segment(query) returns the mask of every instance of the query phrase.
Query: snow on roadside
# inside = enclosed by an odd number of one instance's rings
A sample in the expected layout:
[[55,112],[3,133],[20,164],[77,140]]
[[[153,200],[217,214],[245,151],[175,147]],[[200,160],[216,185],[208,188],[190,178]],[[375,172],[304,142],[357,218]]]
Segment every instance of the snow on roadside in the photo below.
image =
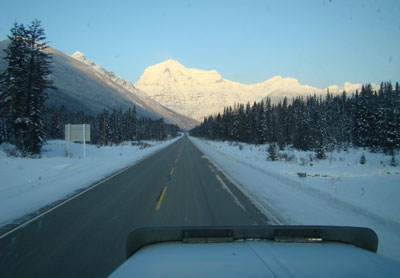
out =
[[83,144],[71,143],[71,159],[66,158],[66,142],[59,140],[51,140],[44,146],[42,158],[38,159],[8,157],[5,151],[11,149],[10,145],[0,144],[0,227],[11,223],[21,217],[34,212],[47,205],[71,195],[75,192],[92,184],[97,181],[110,175],[118,170],[133,164],[151,155],[176,141],[179,137],[172,140],[159,142],[155,141],[141,141],[149,146],[146,149],[139,145],[133,146],[129,143],[117,146],[110,146],[98,148],[94,145],[86,144],[86,159],[82,159],[83,153]]
[[315,160],[313,152],[301,152],[287,149],[279,154],[286,159],[272,162],[267,160],[267,145],[258,146],[239,143],[204,141],[196,138],[190,137],[200,150],[214,162],[284,224],[361,226],[372,228],[379,236],[379,246],[378,253],[400,261],[400,167],[389,167],[391,158],[382,154],[365,152],[366,162],[363,166],[359,163],[363,150],[350,149],[346,152],[339,152],[327,153],[327,160]]

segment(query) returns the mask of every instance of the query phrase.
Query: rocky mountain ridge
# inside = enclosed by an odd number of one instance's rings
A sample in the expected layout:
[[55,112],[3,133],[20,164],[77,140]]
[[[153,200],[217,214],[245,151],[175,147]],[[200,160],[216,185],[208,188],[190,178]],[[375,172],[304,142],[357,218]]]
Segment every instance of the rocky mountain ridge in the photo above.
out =
[[284,78],[280,76],[276,76],[260,83],[249,85],[243,84],[225,79],[215,70],[209,71],[187,68],[177,61],[171,60],[167,61],[148,67],[141,76],[134,86],[146,92],[148,95],[161,104],[177,112],[192,118],[196,120],[201,121],[204,117],[222,112],[224,107],[238,103],[257,102],[269,97],[273,103],[283,100],[284,97],[291,99],[298,96],[319,95],[324,95],[328,91],[333,94],[340,94],[344,90],[350,94],[361,88],[362,84],[355,84],[347,83],[342,87],[334,85],[324,89],[317,88],[307,85],[301,85],[295,78]]
[[[197,122],[188,117],[179,114],[161,105],[148,96],[146,93],[134,87],[132,83],[118,77],[113,73],[102,68],[86,58],[82,53],[77,53],[72,57],[56,49],[49,47],[46,51],[52,55],[51,67],[52,73],[50,77],[54,82],[54,86],[58,89],[47,89],[46,92],[48,96],[46,104],[51,107],[59,107],[64,105],[68,111],[73,112],[83,111],[88,114],[96,114],[101,112],[105,109],[122,108],[124,110],[135,106],[139,116],[157,119],[163,117],[169,123],[176,124],[184,129],[189,129],[195,126]],[[9,40],[0,41],[0,73],[7,68],[7,61],[1,58],[5,56],[3,50],[7,47]]]
[[189,129],[195,126],[197,122],[189,117],[183,116],[168,108],[161,105],[143,91],[135,87],[131,82],[119,77],[112,71],[108,71],[99,65],[92,61],[86,58],[84,54],[79,51],[77,51],[70,56],[88,66],[98,77],[103,79],[107,82],[117,85],[125,91],[131,93],[126,95],[130,98],[135,97],[135,105],[136,105],[144,109],[149,109],[164,117],[167,121],[178,124],[181,127],[185,129]]

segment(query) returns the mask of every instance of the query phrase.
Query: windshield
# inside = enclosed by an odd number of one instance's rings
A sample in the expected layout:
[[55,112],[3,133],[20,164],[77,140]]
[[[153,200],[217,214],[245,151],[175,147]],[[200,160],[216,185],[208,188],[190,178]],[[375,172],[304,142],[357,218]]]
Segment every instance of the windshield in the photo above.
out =
[[400,1],[356,1],[316,0],[305,1],[2,1],[0,24],[0,262],[3,277],[30,276],[105,277],[125,261],[125,243],[131,231],[138,228],[182,226],[207,226],[324,225],[365,227],[374,230],[380,239],[377,254],[400,262],[400,167],[400,90],[399,85]]

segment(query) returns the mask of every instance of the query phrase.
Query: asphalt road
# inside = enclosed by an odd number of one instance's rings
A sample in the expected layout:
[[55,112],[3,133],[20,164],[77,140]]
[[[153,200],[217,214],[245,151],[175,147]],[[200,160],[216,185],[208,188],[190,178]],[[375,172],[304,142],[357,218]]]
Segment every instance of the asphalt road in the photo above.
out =
[[189,139],[184,137],[161,151],[102,183],[92,189],[3,238],[0,241],[0,277],[105,277],[125,261],[125,241],[130,231],[138,227],[183,225],[187,226],[242,225],[266,225],[268,221],[233,184],[208,161]]

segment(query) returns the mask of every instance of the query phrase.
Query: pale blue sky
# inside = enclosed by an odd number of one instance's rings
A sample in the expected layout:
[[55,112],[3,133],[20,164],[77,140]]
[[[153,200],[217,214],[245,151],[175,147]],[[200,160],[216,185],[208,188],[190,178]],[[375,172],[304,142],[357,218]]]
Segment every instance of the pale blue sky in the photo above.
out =
[[0,5],[0,40],[4,40],[14,22],[27,24],[36,18],[42,21],[51,46],[70,55],[78,49],[90,59],[127,80],[136,82],[146,67],[170,59],[175,59],[187,67],[209,70],[216,69],[224,78],[248,84],[257,83],[277,75],[296,78],[302,83],[322,88],[335,84],[342,85],[347,81],[354,83],[379,82],[383,80],[400,81],[400,1],[348,0],[270,1],[220,1],[216,0],[182,1],[105,1],[45,0],[41,1],[1,0]]

